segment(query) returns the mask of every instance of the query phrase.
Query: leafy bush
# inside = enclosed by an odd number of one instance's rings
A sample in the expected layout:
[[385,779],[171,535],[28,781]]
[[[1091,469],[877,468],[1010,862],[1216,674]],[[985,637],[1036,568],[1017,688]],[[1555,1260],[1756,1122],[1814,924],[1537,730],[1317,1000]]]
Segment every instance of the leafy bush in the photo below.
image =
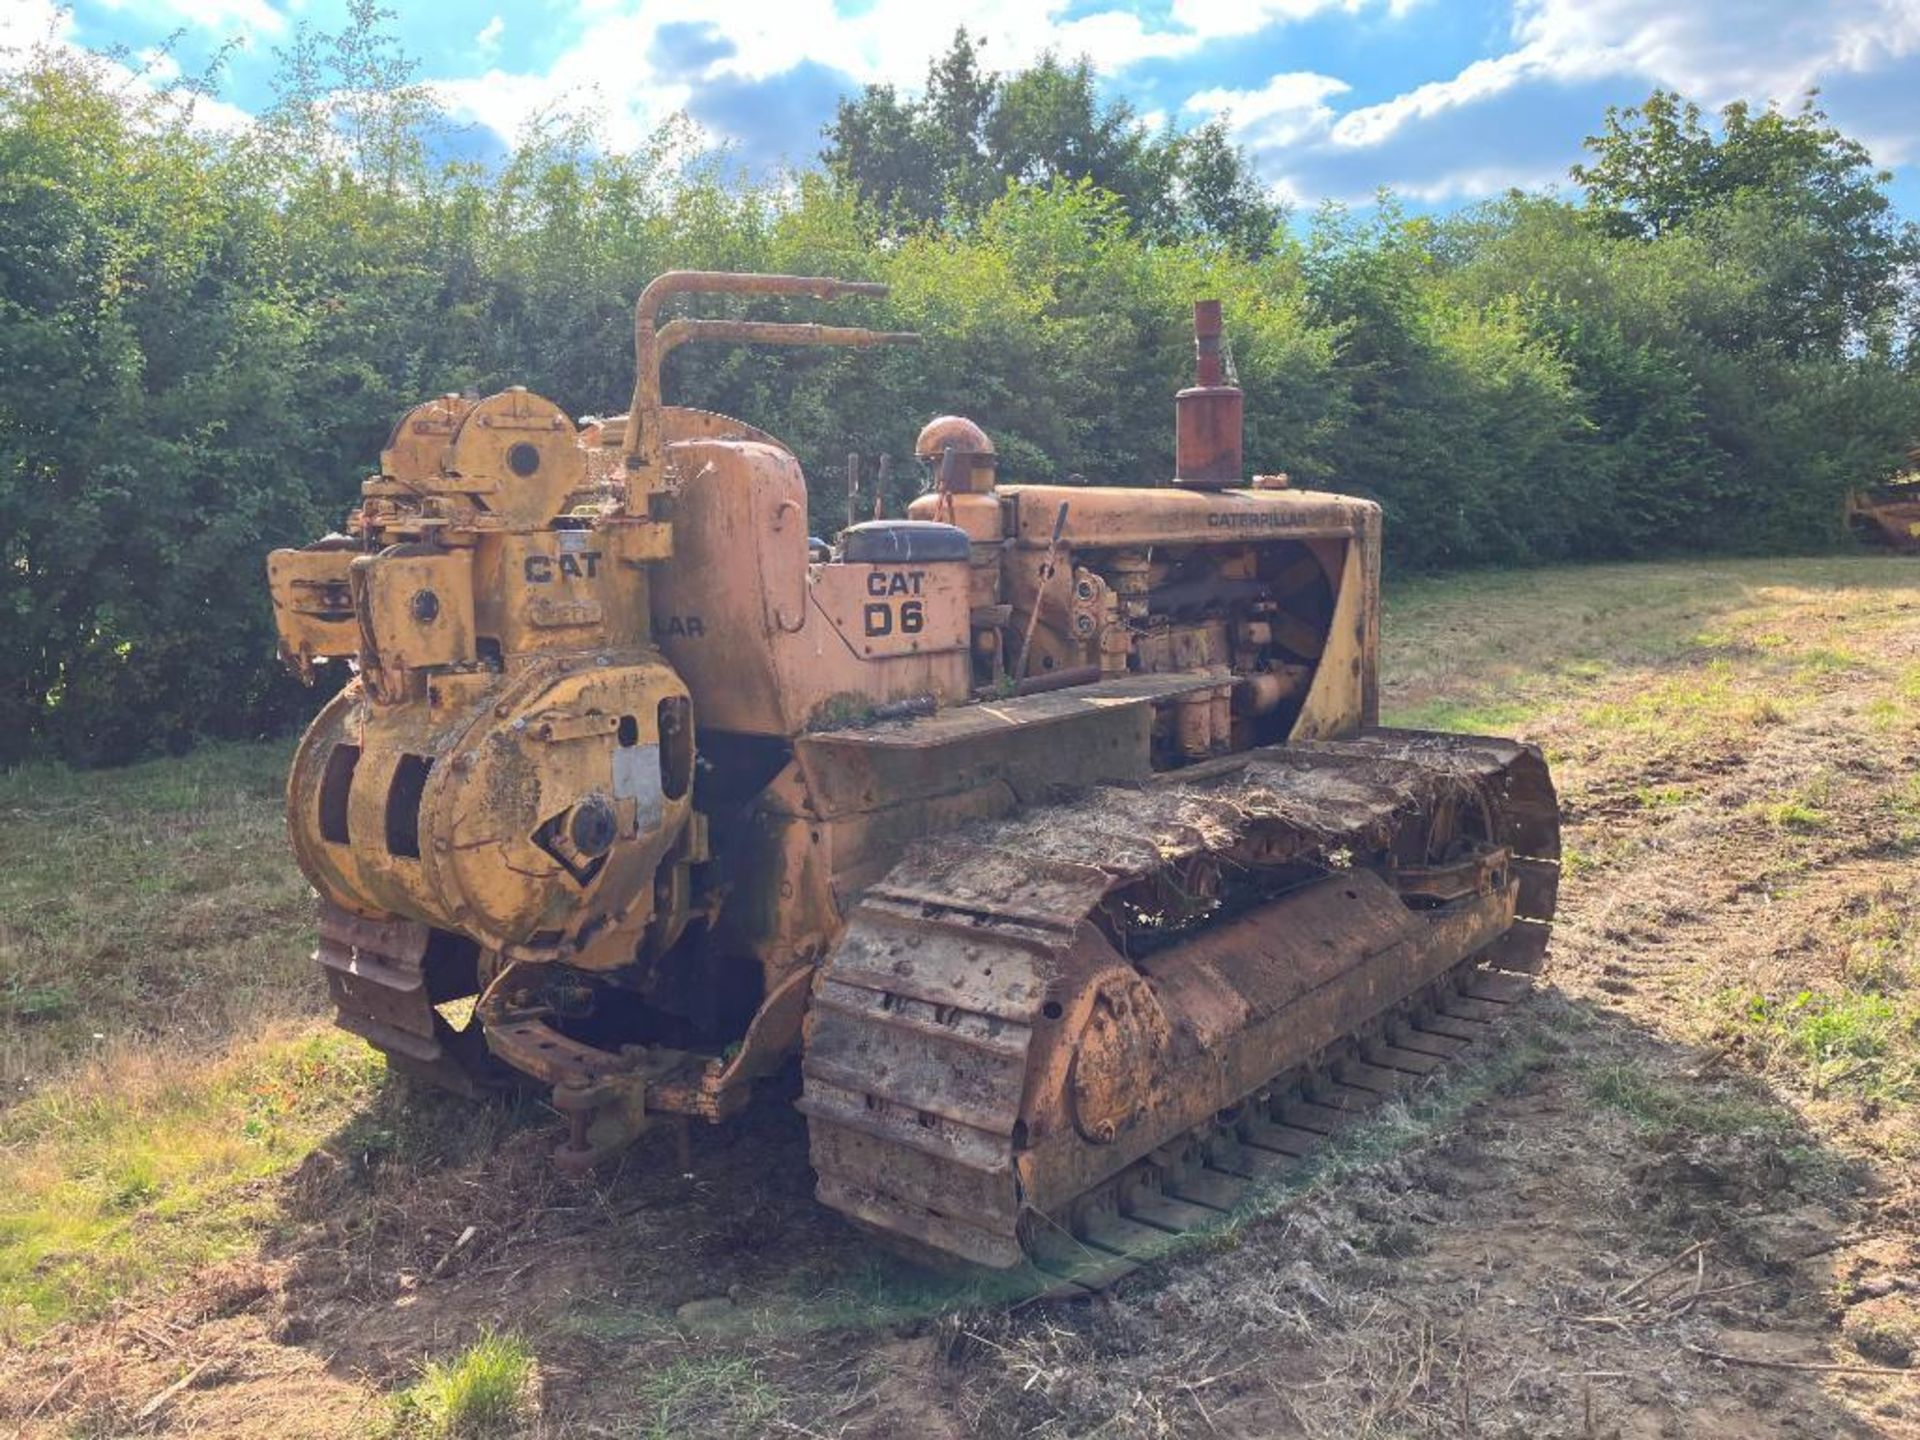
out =
[[[117,79],[104,62],[51,48],[0,75],[0,765],[42,752],[86,764],[289,728],[316,704],[276,666],[262,570],[265,552],[337,525],[394,417],[426,395],[524,384],[580,414],[622,410],[631,385],[630,306],[646,279],[673,266],[824,273],[891,282],[890,298],[834,306],[830,318],[922,331],[921,347],[857,353],[688,348],[669,365],[670,395],[752,420],[791,442],[812,476],[824,530],[843,507],[845,455],[895,456],[895,509],[915,488],[910,441],[934,412],[972,413],[994,434],[1010,477],[1153,484],[1171,469],[1170,395],[1191,374],[1190,301],[1223,298],[1253,467],[1380,499],[1395,566],[1433,568],[1704,550],[1786,550],[1837,541],[1842,494],[1891,470],[1920,426],[1920,395],[1907,350],[1916,248],[1857,149],[1813,111],[1775,121],[1729,110],[1721,138],[1670,99],[1608,117],[1592,173],[1604,177],[1591,204],[1517,195],[1444,219],[1330,211],[1292,230],[1262,218],[1180,220],[1202,173],[1169,171],[1173,210],[1146,223],[1072,166],[1070,145],[1014,172],[969,171],[967,203],[907,221],[846,166],[758,183],[733,175],[677,124],[625,153],[561,118],[538,122],[496,168],[440,160],[443,123],[370,0],[356,0],[340,35],[302,30],[285,53],[279,103],[246,132],[218,135],[194,123],[195,86],[157,94]],[[925,140],[879,133],[933,113],[869,98],[861,134],[882,156]],[[1241,160],[1181,150],[1227,200],[1246,201]],[[1085,89],[1079,70],[1055,65],[1045,83]],[[769,313],[828,318],[798,302]]]

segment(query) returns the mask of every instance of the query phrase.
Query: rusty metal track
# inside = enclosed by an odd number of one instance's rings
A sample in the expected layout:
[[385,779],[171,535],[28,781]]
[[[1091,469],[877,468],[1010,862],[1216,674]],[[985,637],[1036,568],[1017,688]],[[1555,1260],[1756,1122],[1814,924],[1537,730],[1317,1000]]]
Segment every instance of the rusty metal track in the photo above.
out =
[[[1354,740],[1256,750],[1239,772],[1184,786],[1175,778],[1141,791],[1106,790],[915,850],[867,894],[819,978],[802,1075],[819,1199],[909,1252],[996,1267],[1037,1266],[1043,1289],[1097,1289],[1236,1205],[1250,1183],[1294,1166],[1327,1134],[1480,1037],[1543,961],[1558,878],[1557,810],[1539,754],[1513,742],[1379,730]],[[1488,817],[1480,845],[1499,881],[1476,913],[1515,916],[1496,933],[1433,911],[1463,937],[1463,961],[1398,978],[1382,961],[1404,949],[1358,946],[1353,987],[1318,978],[1280,1018],[1299,1010],[1301,1024],[1262,1022],[1273,1039],[1244,1081],[1208,1124],[1181,1123],[1144,1154],[1067,1186],[1029,1142],[1033,1100],[1052,983],[1089,952],[1089,933],[1112,921],[1113,896],[1166,877],[1175,887],[1212,868],[1289,884],[1226,925],[1201,923],[1199,936],[1294,931],[1340,936],[1340,914],[1392,931],[1378,899],[1406,835],[1465,805]],[[1346,910],[1326,906],[1326,886],[1300,883],[1313,868],[1349,876]],[[1401,895],[1440,872],[1417,864]],[[1221,965],[1271,963],[1229,950]]]
[[1354,1123],[1463,1054],[1494,1038],[1505,1015],[1533,989],[1530,976],[1489,971],[1478,956],[1417,1000],[1398,1007],[1353,1038],[1343,1058],[1299,1067],[1207,1126],[1190,1131],[1076,1201],[1069,1218],[1034,1226],[1025,1299],[1084,1299],[1170,1254],[1190,1239],[1215,1227],[1259,1186],[1281,1182],[1307,1169],[1314,1156]]

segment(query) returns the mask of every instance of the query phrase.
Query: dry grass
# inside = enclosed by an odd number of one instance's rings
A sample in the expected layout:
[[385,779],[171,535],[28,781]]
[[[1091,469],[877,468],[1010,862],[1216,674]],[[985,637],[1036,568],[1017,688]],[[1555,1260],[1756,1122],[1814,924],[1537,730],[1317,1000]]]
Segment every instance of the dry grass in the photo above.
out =
[[[1553,982],[1509,1050],[1381,1114],[1284,1199],[1091,1306],[1012,1311],[879,1259],[812,1204],[801,1126],[774,1106],[697,1140],[690,1180],[648,1150],[585,1187],[553,1178],[537,1114],[433,1103],[347,1062],[332,1082],[295,1082],[321,990],[307,975],[304,905],[278,830],[279,746],[228,750],[99,777],[28,771],[0,783],[14,838],[0,860],[0,1073],[25,1096],[0,1123],[0,1156],[32,1182],[12,1212],[0,1200],[0,1285],[36,1328],[108,1306],[111,1324],[69,1320],[0,1356],[0,1421],[51,1434],[128,1434],[153,1398],[190,1376],[159,1413],[203,1434],[366,1434],[433,1364],[510,1327],[538,1373],[538,1403],[513,1422],[530,1434],[929,1436],[1705,1436],[1920,1434],[1920,1387],[1901,1377],[1795,1370],[1800,1364],[1906,1365],[1920,1342],[1916,995],[1920,995],[1920,564],[1865,558],[1597,567],[1403,584],[1389,593],[1385,696],[1390,721],[1526,734],[1549,749],[1566,809],[1569,856]],[[200,1301],[204,1265],[223,1254],[246,1268],[232,1304]],[[227,1060],[207,1057],[277,1014],[297,1027]],[[683,1324],[681,1304],[724,1297],[729,1324]],[[1785,1370],[1726,1365],[1702,1350],[1770,1360]],[[266,1084],[267,1140],[247,1134]],[[164,1065],[150,1046],[162,1034],[185,1043]]]
[[318,1013],[322,996],[308,975],[311,941],[308,891],[288,852],[279,804],[290,746],[217,745],[188,756],[111,771],[75,772],[48,765],[0,774],[0,1103],[97,1052],[164,1043],[200,1053],[264,1019]]
[[[1787,710],[1835,673],[1849,670],[1880,636],[1905,630],[1920,609],[1912,564],[1898,558],[1842,557],[1564,567],[1548,571],[1497,572],[1405,583],[1388,588],[1384,632],[1383,704],[1391,723],[1493,733],[1532,732],[1550,718],[1582,719],[1600,732],[1657,730],[1675,718],[1712,732],[1716,717],[1735,722],[1729,731],[1776,720],[1765,701]],[[1812,614],[1813,634],[1799,627]]]

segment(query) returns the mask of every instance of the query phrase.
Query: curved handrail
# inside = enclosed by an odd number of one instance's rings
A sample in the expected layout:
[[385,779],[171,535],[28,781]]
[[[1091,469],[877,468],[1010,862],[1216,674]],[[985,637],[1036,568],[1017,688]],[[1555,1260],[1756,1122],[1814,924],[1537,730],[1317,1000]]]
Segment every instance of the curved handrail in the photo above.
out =
[[[657,321],[663,305],[677,295],[698,293],[800,296],[824,300],[853,296],[884,297],[890,288],[885,284],[823,277],[687,270],[665,272],[647,285],[637,300],[634,313],[635,379],[625,438],[626,467],[630,475],[656,476],[662,463],[661,364],[666,355],[683,344],[695,342],[867,346],[918,341],[915,332],[885,332],[860,328],[759,321],[676,319],[661,327]],[[630,486],[630,490],[648,491],[652,485]]]

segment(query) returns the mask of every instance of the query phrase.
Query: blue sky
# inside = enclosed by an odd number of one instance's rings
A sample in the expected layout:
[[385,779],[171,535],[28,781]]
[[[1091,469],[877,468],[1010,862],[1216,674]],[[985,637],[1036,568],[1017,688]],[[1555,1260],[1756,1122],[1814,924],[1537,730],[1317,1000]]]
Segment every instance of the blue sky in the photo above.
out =
[[[1920,0],[1374,0],[732,0],[479,0],[462,4],[393,0],[402,41],[464,127],[460,144],[472,154],[498,153],[528,118],[551,108],[592,114],[614,144],[634,144],[668,116],[682,111],[754,169],[812,161],[836,97],[873,81],[918,88],[928,60],[962,23],[984,38],[991,67],[1017,69],[1047,50],[1091,57],[1105,87],[1150,119],[1188,126],[1222,114],[1275,190],[1300,205],[1330,199],[1363,203],[1386,185],[1421,207],[1448,207],[1517,186],[1560,183],[1608,104],[1629,104],[1661,84],[1715,107],[1735,98],[1793,104],[1812,85],[1836,120],[1897,174],[1893,193],[1907,215],[1920,215]],[[172,55],[190,71],[229,44],[223,116],[234,122],[268,102],[277,54],[301,24],[337,28],[345,0],[76,0],[63,12],[49,0],[0,0],[0,43],[49,32],[68,44],[142,54],[172,39]]]

